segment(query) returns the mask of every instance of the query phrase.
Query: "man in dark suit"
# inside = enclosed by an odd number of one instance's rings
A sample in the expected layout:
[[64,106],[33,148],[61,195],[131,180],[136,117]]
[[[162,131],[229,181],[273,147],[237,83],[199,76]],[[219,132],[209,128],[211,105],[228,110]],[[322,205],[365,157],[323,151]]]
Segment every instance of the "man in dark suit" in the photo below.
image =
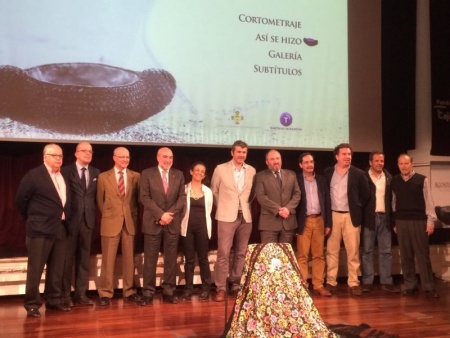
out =
[[41,317],[39,309],[42,304],[39,288],[41,276],[45,265],[47,266],[45,287],[46,309],[60,311],[69,311],[70,307],[64,305],[61,298],[61,287],[64,269],[64,260],[66,248],[66,238],[67,234],[66,223],[70,218],[70,186],[62,175],[60,170],[63,160],[63,151],[57,144],[49,144],[44,147],[43,158],[44,164],[29,171],[21,181],[16,196],[15,201],[21,216],[26,222],[26,242],[28,253],[27,276],[24,304],[28,317]]
[[164,273],[162,286],[163,290],[163,301],[174,305],[179,301],[175,294],[176,282],[178,242],[183,209],[186,202],[185,184],[184,177],[181,171],[172,168],[173,160],[173,153],[169,148],[163,147],[158,150],[157,157],[158,166],[146,169],[142,172],[140,184],[140,200],[144,207],[142,230],[144,234],[144,259],[143,282],[143,296],[139,304],[145,306],[152,302],[156,288],[156,271],[160,245],[163,240],[164,260]]
[[82,142],[77,145],[75,153],[76,161],[73,163],[62,168],[61,171],[69,181],[72,194],[71,199],[71,219],[68,223],[69,234],[67,240],[67,251],[62,291],[63,300],[66,305],[73,306],[73,303],[70,297],[71,293],[72,270],[75,259],[74,302],[84,305],[94,305],[94,302],[86,296],[89,280],[89,268],[92,232],[95,226],[96,200],[97,179],[100,172],[97,168],[90,166],[93,154],[92,146],[87,142]]
[[301,197],[300,191],[295,173],[291,170],[281,169],[282,161],[280,153],[276,150],[269,150],[266,154],[266,162],[268,169],[258,172],[255,177],[255,195],[261,207],[261,212],[259,220],[259,229],[262,243],[277,242],[292,244],[295,231],[297,227],[296,213],[296,209]]
[[97,203],[102,214],[100,231],[102,252],[102,261],[100,277],[98,288],[100,306],[107,306],[114,295],[114,270],[119,242],[121,243],[122,259],[123,298],[129,301],[136,302],[141,300],[136,291],[134,277],[135,268],[134,261],[134,243],[136,230],[138,226],[139,206],[139,186],[140,174],[127,168],[131,159],[128,149],[118,146],[113,153],[114,168],[99,174],[97,186]]
[[299,206],[297,214],[298,219],[297,240],[297,260],[302,276],[306,281],[309,275],[308,268],[309,254],[311,250],[312,262],[312,282],[315,293],[327,297],[331,296],[330,292],[324,288],[324,275],[325,269],[324,248],[325,236],[331,231],[331,220],[330,197],[328,186],[325,177],[315,174],[314,169],[314,159],[311,153],[302,153],[299,158],[299,165],[302,170],[298,175],[298,181],[302,197]]
[[359,282],[358,275],[360,267],[360,262],[359,251],[361,226],[364,207],[368,201],[370,196],[370,192],[367,179],[363,171],[351,165],[352,151],[350,145],[346,143],[342,143],[335,147],[334,152],[336,162],[335,166],[327,168],[324,173],[330,188],[330,192],[332,215],[332,230],[327,242],[327,285],[328,291],[335,291],[337,284],[337,276],[339,264],[339,254],[342,240],[344,241],[345,249],[347,254],[348,284],[351,294],[355,296],[361,296],[362,292]]

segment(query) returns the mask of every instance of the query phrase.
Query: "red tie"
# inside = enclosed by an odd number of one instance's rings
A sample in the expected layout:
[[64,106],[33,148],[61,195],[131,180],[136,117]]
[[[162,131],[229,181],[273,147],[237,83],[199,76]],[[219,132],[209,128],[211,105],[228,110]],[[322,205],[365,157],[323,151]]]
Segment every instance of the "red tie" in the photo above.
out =
[[121,197],[125,197],[125,187],[123,175],[123,171],[119,171],[118,187],[119,189],[120,195]]
[[167,195],[168,188],[167,171],[168,170],[163,170],[162,173],[162,178],[164,190],[164,191]]

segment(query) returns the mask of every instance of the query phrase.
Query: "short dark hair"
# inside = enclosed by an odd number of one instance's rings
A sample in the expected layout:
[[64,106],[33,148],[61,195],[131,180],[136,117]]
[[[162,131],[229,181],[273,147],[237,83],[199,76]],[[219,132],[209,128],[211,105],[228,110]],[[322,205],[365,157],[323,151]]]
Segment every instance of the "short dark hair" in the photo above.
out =
[[239,147],[244,148],[248,148],[247,142],[246,144],[244,141],[240,140],[236,140],[233,144],[231,150],[233,153],[236,147]]
[[340,149],[345,148],[349,148],[351,152],[352,153],[353,153],[352,146],[351,148],[350,144],[346,143],[342,143],[338,145],[334,148],[334,155],[339,155]]
[[379,151],[372,151],[369,155],[369,161],[373,161],[373,157],[376,155],[381,155],[385,156],[385,154],[383,152]]
[[305,153],[301,153],[298,159],[298,163],[302,163],[304,157],[307,156],[312,156],[314,160],[314,156],[309,152],[303,152]]
[[397,162],[398,160],[401,156],[405,156],[409,158],[412,164],[413,162],[413,157],[409,155],[406,153],[401,153],[397,158]]

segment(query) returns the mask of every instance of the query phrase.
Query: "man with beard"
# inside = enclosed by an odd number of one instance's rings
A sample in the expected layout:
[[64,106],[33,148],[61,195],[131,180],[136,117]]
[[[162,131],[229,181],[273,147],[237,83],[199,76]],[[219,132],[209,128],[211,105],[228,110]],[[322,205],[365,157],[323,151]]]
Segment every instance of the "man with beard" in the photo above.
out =
[[259,220],[259,229],[262,243],[277,242],[292,244],[293,237],[297,226],[296,211],[301,195],[295,173],[291,170],[281,169],[282,161],[280,153],[276,150],[269,150],[266,154],[266,163],[269,168],[256,174],[255,179],[255,195],[261,207],[261,212]]

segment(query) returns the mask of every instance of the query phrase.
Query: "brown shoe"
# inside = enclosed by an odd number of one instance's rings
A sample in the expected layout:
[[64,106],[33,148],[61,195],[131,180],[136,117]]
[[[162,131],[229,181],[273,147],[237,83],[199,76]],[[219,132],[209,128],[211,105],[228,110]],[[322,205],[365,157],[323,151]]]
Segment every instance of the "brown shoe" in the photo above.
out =
[[323,287],[322,287],[320,288],[319,288],[315,290],[314,290],[316,294],[321,295],[319,296],[329,297],[333,295]]
[[216,295],[214,300],[217,302],[221,302],[225,301],[225,291],[223,290],[219,290]]
[[351,288],[350,286],[350,291],[353,296],[362,296],[362,290],[360,286],[352,286]]

